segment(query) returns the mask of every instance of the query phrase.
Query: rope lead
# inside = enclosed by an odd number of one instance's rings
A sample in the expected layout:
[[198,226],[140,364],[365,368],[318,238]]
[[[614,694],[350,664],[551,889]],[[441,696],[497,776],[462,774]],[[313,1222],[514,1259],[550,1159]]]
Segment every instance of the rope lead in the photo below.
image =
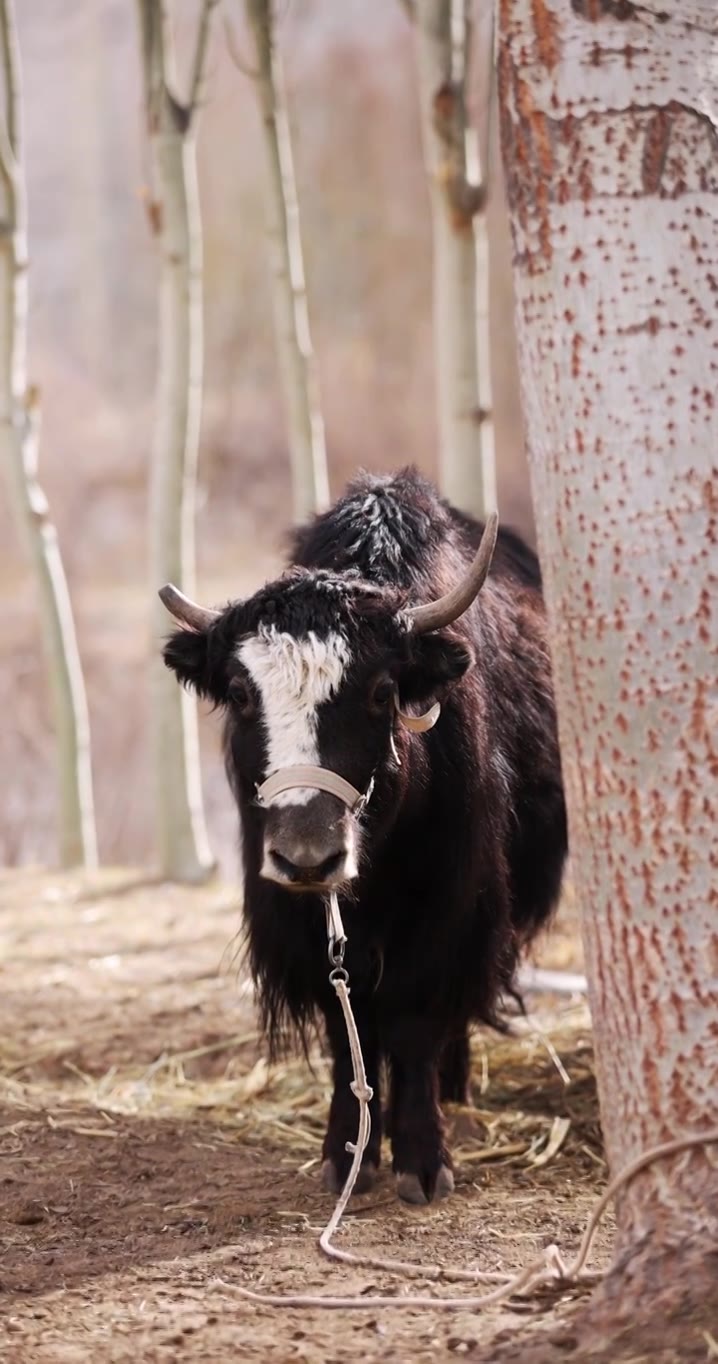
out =
[[222,1281],[222,1287],[258,1304],[276,1307],[300,1307],[371,1310],[376,1308],[480,1310],[521,1294],[525,1296],[546,1285],[559,1283],[568,1288],[602,1277],[600,1273],[584,1269],[597,1228],[611,1199],[642,1169],[657,1160],[696,1146],[718,1144],[718,1129],[686,1136],[652,1147],[628,1165],[606,1188],[590,1214],[576,1257],[566,1265],[556,1245],[550,1245],[515,1275],[421,1264],[349,1252],[334,1246],[333,1240],[355,1185],[371,1132],[370,1102],[374,1093],[367,1080],[359,1036],[350,1001],[349,975],[343,964],[346,940],[336,892],[332,892],[326,903],[328,949],[331,968],[329,979],[337,995],[346,1026],[354,1075],[350,1087],[360,1105],[357,1141],[345,1145],[353,1158],[349,1173],[330,1219],[319,1238],[319,1247],[328,1258],[359,1268],[377,1269],[411,1277],[495,1285],[490,1291],[478,1296],[436,1298],[429,1295],[374,1295],[340,1296],[261,1293]]

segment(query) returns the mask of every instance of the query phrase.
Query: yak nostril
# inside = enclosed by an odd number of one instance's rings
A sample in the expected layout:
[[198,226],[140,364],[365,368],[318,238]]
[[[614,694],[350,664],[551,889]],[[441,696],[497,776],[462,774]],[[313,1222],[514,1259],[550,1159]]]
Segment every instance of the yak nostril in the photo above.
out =
[[273,849],[269,849],[269,856],[276,870],[291,879],[295,879],[300,873],[300,868],[294,863]]
[[317,865],[297,864],[274,849],[269,849],[269,856],[275,869],[288,879],[295,882],[321,883],[330,877],[342,867],[345,859],[345,853],[343,849],[330,855]]
[[344,862],[345,855],[343,850],[329,856],[315,869],[318,880],[325,880],[340,869]]

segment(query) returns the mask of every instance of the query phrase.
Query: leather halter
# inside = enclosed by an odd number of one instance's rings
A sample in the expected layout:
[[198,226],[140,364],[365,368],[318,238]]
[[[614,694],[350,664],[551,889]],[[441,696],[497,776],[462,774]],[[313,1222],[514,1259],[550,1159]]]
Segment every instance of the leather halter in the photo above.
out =
[[359,792],[351,783],[332,770],[313,765],[295,765],[276,771],[257,787],[256,793],[259,804],[266,807],[280,794],[295,788],[308,788],[326,792],[337,797],[354,813],[360,813],[370,797],[374,782],[373,777],[364,793]]
[[[361,792],[347,780],[332,770],[315,765],[293,765],[276,771],[255,788],[257,801],[263,808],[269,806],[277,796],[289,790],[303,788],[326,792],[336,797],[344,803],[352,814],[359,815],[368,803],[374,787],[373,774],[365,791]],[[441,707],[438,701],[424,715],[412,716],[400,711],[395,698],[395,713],[400,723],[413,733],[424,733],[433,728],[439,718]]]

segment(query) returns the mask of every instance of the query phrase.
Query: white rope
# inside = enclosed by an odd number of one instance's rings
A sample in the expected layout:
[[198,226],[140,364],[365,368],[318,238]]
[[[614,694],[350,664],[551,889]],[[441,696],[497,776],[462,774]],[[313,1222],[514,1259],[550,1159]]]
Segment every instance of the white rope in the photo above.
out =
[[584,974],[559,970],[551,970],[525,965],[519,970],[518,985],[520,993],[549,993],[570,996],[587,994],[587,980]]
[[360,1109],[357,1139],[355,1143],[347,1143],[347,1149],[353,1156],[351,1167],[330,1220],[319,1238],[319,1246],[328,1257],[351,1262],[351,1253],[338,1249],[331,1244],[332,1238],[337,1230],[360,1170],[363,1155],[369,1140],[371,1129],[370,1102],[373,1096],[373,1089],[368,1085],[358,1032],[349,999],[349,989],[346,981],[339,971],[332,971],[331,977],[346,1023],[353,1067],[354,1079],[350,1087],[359,1103]]
[[516,1274],[457,1269],[436,1264],[426,1265],[342,1250],[332,1243],[356,1182],[371,1131],[370,1102],[374,1093],[367,1081],[361,1046],[349,996],[348,975],[342,964],[345,939],[338,903],[334,893],[327,907],[327,925],[330,947],[330,960],[336,961],[334,946],[340,943],[339,960],[329,975],[343,1013],[348,1036],[354,1076],[351,1088],[360,1106],[357,1141],[346,1146],[354,1159],[331,1217],[319,1239],[320,1250],[331,1259],[360,1268],[370,1268],[435,1281],[456,1281],[495,1285],[491,1291],[477,1296],[435,1297],[427,1294],[346,1296],[262,1293],[222,1281],[224,1287],[251,1301],[267,1306],[348,1309],[415,1308],[480,1310],[516,1296],[535,1292],[539,1287],[550,1284],[568,1287],[602,1277],[600,1272],[584,1268],[598,1226],[616,1193],[652,1162],[690,1148],[718,1143],[718,1129],[682,1137],[653,1147],[635,1159],[610,1182],[591,1212],[576,1256],[566,1264],[556,1244],[547,1247]]

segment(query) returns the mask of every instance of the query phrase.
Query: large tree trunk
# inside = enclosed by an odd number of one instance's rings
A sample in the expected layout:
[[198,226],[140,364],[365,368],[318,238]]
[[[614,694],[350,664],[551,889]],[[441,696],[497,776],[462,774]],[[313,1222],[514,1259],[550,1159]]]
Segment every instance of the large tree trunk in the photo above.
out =
[[247,14],[254,38],[257,61],[256,82],[263,129],[266,166],[266,220],[271,262],[277,347],[288,418],[294,514],[301,521],[327,506],[329,493],[325,437],[310,333],[298,203],[281,61],[274,38],[272,0],[247,0]]
[[40,420],[38,392],[27,382],[28,267],[26,198],[21,139],[21,72],[12,0],[0,0],[0,43],[4,89],[4,107],[0,127],[0,193],[3,239],[0,254],[0,438],[17,520],[29,548],[38,587],[41,625],[53,701],[59,793],[59,849],[62,866],[95,865],[97,860],[87,703],[70,599],[55,528],[49,517],[47,502],[37,478]]
[[[194,548],[195,493],[201,411],[203,357],[201,228],[196,172],[194,117],[206,58],[209,17],[216,0],[203,0],[189,100],[182,103],[172,87],[173,63],[164,0],[139,0],[152,183],[150,219],[158,241],[160,261],[159,304],[159,368],[150,500],[151,573],[154,588],[170,581],[191,595],[194,590],[195,557]],[[187,693],[176,687],[156,648],[152,664],[152,730],[154,749],[156,837],[161,872],[170,878],[191,881],[202,880],[213,866],[203,815],[196,706]],[[157,642],[166,631],[166,614],[154,590],[153,632]]]
[[[471,43],[468,0],[417,0],[411,11],[415,15],[422,131],[432,210],[434,340],[442,491],[461,508],[482,516],[496,504],[488,349],[488,242],[485,217],[485,190],[479,175],[487,169],[476,165],[471,176],[467,162],[466,72]],[[489,39],[485,71],[491,71],[491,43]],[[479,338],[486,348],[479,355]]]
[[[718,521],[718,338],[718,180],[715,69],[718,53],[718,16],[714,0],[581,0],[501,0],[500,73],[503,148],[512,214],[520,347],[535,510],[552,636],[564,773],[569,801],[573,869],[583,913],[603,1126],[611,1168],[616,1174],[644,1149],[671,1138],[718,1127],[718,632],[715,625]],[[641,1286],[672,1291],[690,1260],[698,1293],[715,1280],[715,1248],[718,1243],[718,1179],[714,1152],[701,1148],[651,1165],[619,1194],[617,1252],[624,1274],[615,1278],[633,1308]]]

